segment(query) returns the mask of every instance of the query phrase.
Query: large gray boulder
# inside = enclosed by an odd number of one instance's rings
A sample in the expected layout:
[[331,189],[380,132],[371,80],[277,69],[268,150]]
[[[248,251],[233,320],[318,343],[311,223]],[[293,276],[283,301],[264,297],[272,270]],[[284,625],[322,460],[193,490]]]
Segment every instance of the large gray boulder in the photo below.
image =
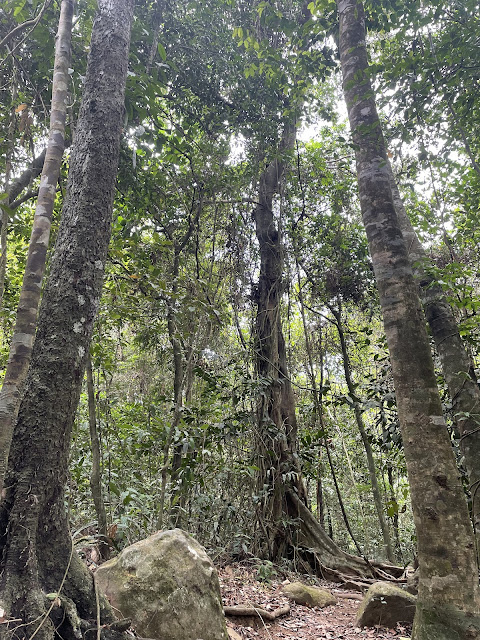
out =
[[159,532],[126,548],[115,558],[100,566],[96,573],[96,582],[114,607],[123,617],[132,619],[132,625],[140,636],[160,640],[228,640],[217,574],[203,547],[185,532],[179,529]]
[[398,622],[412,623],[415,614],[416,598],[415,596],[400,588],[387,582],[378,582],[370,586],[358,610],[356,620],[356,625],[360,627],[380,625],[391,628],[395,628]]

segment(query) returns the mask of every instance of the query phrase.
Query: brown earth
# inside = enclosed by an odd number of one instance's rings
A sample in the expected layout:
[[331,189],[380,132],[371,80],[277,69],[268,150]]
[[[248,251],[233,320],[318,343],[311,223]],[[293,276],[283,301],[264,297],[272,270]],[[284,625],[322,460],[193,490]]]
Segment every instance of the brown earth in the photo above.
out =
[[[243,640],[247,639],[262,640],[286,639],[291,640],[360,640],[364,638],[389,640],[409,638],[411,629],[406,625],[397,625],[396,631],[380,627],[360,629],[355,626],[355,617],[362,594],[342,590],[337,584],[321,580],[313,581],[311,577],[291,573],[285,574],[270,568],[272,576],[269,582],[257,580],[266,573],[260,568],[243,564],[226,565],[218,569],[224,606],[243,605],[247,607],[257,607],[272,612],[289,604],[291,614],[277,618],[274,622],[263,621],[260,617],[227,617],[227,624],[232,640]],[[338,604],[322,609],[310,608],[290,601],[280,592],[286,579],[292,582],[297,580],[330,590],[338,599]]]

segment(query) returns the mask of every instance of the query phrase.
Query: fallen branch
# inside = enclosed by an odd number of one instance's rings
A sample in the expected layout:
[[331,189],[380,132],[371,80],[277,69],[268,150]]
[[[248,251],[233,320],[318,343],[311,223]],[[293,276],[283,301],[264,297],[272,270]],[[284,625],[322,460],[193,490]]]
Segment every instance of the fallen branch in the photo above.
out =
[[288,605],[279,608],[271,612],[265,610],[257,607],[245,605],[236,605],[234,606],[225,606],[224,611],[225,615],[232,616],[258,616],[263,619],[269,621],[273,621],[282,616],[290,614],[290,606]]
[[359,601],[357,600],[362,600],[363,596],[361,593],[345,593],[337,591],[332,591],[333,595],[336,597],[343,599],[349,599]]

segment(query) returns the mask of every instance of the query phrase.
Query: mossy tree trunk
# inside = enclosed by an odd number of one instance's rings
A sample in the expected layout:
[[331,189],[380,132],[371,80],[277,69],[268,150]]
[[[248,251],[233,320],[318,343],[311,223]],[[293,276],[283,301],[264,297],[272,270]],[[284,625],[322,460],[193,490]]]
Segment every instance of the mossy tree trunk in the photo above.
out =
[[472,513],[477,549],[477,563],[480,559],[480,388],[477,382],[473,364],[461,337],[453,309],[447,300],[441,285],[436,281],[429,269],[429,259],[409,219],[402,201],[393,173],[391,173],[391,184],[393,199],[400,227],[412,262],[415,279],[420,287],[420,294],[425,313],[440,361],[447,385],[452,404],[452,411],[455,425],[468,476],[472,500]]
[[[87,73],[71,159],[66,199],[48,281],[46,285],[40,309],[37,333],[24,395],[14,433],[6,481],[6,493],[0,507],[0,551],[1,565],[0,602],[8,617],[21,621],[2,625],[2,631],[11,632],[18,638],[30,637],[35,631],[37,640],[53,640],[57,624],[63,637],[72,637],[81,630],[72,611],[76,611],[81,619],[95,619],[95,596],[92,577],[72,549],[64,498],[71,433],[84,374],[86,359],[102,288],[104,267],[110,235],[113,199],[124,110],[124,96],[131,24],[133,17],[133,0],[100,0],[92,32]],[[55,599],[50,613],[44,594],[58,593],[63,606],[57,606]]]
[[414,640],[461,640],[480,637],[480,604],[473,534],[453,452],[443,416],[427,333],[407,250],[394,208],[384,140],[370,80],[365,39],[365,22],[363,5],[360,0],[337,0],[340,24],[339,43],[345,97],[355,147],[360,201],[380,298],[384,324],[390,355],[412,499],[412,505],[417,535],[420,572],[418,603],[413,632]]

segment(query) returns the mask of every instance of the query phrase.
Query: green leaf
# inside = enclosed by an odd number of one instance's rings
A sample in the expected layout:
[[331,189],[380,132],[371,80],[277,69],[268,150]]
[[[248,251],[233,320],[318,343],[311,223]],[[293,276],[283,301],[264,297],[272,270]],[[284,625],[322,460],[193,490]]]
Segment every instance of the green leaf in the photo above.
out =
[[161,58],[164,62],[166,61],[167,57],[166,51],[164,47],[161,43],[158,43],[157,49]]

